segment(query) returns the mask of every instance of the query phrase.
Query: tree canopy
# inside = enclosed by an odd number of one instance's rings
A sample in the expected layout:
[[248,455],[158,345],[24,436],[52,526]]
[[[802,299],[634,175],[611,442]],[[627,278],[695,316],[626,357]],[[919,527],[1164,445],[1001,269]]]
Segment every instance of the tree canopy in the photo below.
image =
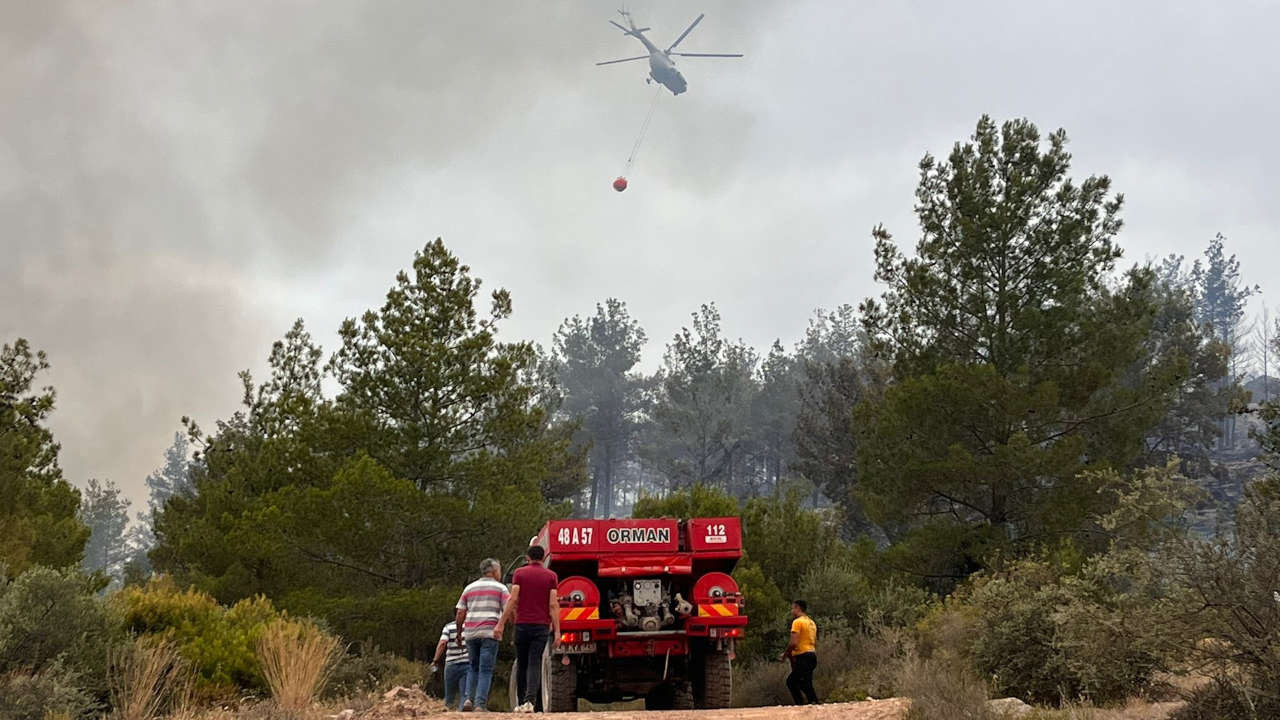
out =
[[89,531],[78,519],[79,492],[64,479],[58,463],[59,447],[46,423],[55,406],[55,393],[52,387],[36,387],[37,377],[49,368],[45,352],[33,350],[25,339],[19,338],[12,344],[0,346],[0,563],[6,564],[9,572],[17,575],[34,564],[62,567],[79,563]]
[[[503,557],[516,553],[546,518],[566,511],[559,503],[582,486],[586,474],[582,454],[571,449],[571,432],[553,422],[537,381],[538,356],[532,344],[497,340],[498,324],[512,313],[511,297],[504,289],[491,292],[487,315],[476,308],[481,283],[438,239],[416,254],[412,269],[398,274],[383,306],[341,324],[341,345],[326,365],[300,320],[271,351],[269,380],[259,386],[244,372],[244,407],[209,435],[190,422],[190,436],[200,449],[191,470],[195,495],[172,497],[156,518],[155,566],[228,602],[262,592],[288,610],[325,617],[346,637],[371,638],[388,648],[416,654],[435,642],[419,631],[440,621],[477,561],[488,554]],[[340,388],[333,399],[324,397],[320,381],[328,371]]]
[[1138,455],[1144,433],[1167,409],[1172,392],[1187,375],[1187,358],[1173,348],[1147,346],[1159,305],[1153,271],[1139,267],[1115,278],[1122,200],[1104,175],[1073,181],[1065,132],[1057,131],[1043,139],[1035,125],[1020,119],[998,126],[984,116],[969,142],[957,144],[946,162],[927,154],[921,162],[916,209],[922,232],[914,257],[904,256],[886,229],[876,228],[877,279],[889,287],[880,300],[863,303],[864,324],[876,349],[891,361],[895,381],[876,402],[862,402],[858,414],[860,494],[875,519],[893,526],[899,537],[916,535],[919,556],[903,561],[925,577],[962,578],[994,550],[1010,542],[1056,544],[1079,530],[1100,502],[1086,471],[1102,467],[1125,467]]

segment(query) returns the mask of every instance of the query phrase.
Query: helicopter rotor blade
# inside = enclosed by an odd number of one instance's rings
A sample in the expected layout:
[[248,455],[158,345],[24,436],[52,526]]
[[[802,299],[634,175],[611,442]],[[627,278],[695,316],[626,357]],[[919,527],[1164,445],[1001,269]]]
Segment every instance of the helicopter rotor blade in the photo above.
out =
[[667,48],[667,52],[669,52],[677,46],[700,22],[705,16],[705,14],[700,14],[686,30]]
[[674,52],[668,54],[685,57],[717,57],[740,58],[745,56],[742,54],[731,54],[709,53],[684,53]]
[[638,60],[647,59],[651,56],[647,55],[640,56],[601,62],[596,63],[597,66],[619,63]]
[[612,20],[609,20],[610,23],[622,31],[625,35],[633,35],[650,30],[650,27],[636,28],[629,29],[618,23]]

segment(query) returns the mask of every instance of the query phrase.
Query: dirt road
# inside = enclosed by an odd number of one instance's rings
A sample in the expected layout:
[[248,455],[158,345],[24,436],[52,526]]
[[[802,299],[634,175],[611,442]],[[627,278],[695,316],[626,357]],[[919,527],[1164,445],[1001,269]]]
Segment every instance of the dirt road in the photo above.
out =
[[553,716],[558,720],[665,720],[903,720],[907,707],[907,701],[899,698],[851,703],[837,703],[812,706],[784,706],[714,710],[653,712],[649,711],[613,711],[559,714]]
[[[560,720],[903,720],[908,704],[905,699],[892,698],[852,703],[836,703],[813,706],[785,706],[688,711],[603,710],[538,716]],[[439,699],[427,696],[418,687],[410,688],[396,688],[388,692],[372,707],[360,712],[350,710],[330,716],[336,720],[409,720],[413,718],[427,718],[445,720],[474,720],[488,716],[471,713],[445,712],[443,704]],[[515,717],[506,713],[499,715]]]
[[[553,717],[557,720],[901,720],[905,715],[907,703],[904,699],[890,699],[849,703],[836,703],[813,706],[785,706],[688,711],[602,711],[567,713],[540,717]],[[435,714],[429,717],[444,719],[484,717],[456,712]]]

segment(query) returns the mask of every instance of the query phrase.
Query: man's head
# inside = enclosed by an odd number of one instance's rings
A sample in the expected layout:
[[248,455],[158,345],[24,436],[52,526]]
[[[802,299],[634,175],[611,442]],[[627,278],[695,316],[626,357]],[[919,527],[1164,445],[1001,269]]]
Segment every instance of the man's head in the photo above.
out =
[[793,601],[791,609],[791,613],[793,617],[798,617],[807,614],[807,602],[804,600],[798,599]]
[[534,545],[528,548],[527,555],[530,561],[536,563],[540,563],[545,559],[546,553],[545,549],[539,545]]
[[501,563],[497,559],[491,558],[487,558],[481,563],[480,570],[481,576],[486,576],[495,579],[501,579]]

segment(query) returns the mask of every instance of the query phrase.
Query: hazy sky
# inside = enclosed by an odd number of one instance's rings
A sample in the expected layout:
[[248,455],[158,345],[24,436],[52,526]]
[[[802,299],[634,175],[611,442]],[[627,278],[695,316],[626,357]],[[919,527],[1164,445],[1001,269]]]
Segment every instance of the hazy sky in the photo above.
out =
[[638,54],[640,45],[608,25],[614,6],[604,2],[148,2],[0,0],[0,342],[23,336],[48,352],[60,401],[53,423],[69,480],[114,479],[143,506],[143,477],[157,465],[184,413],[209,426],[238,404],[237,370],[262,368],[271,343],[300,315],[329,352],[340,320],[379,305],[394,276],[426,241],[439,236],[488,284],[510,288],[516,308],[505,333],[546,343],[561,319],[612,295],[625,300],[651,336],[646,362],[654,366],[664,343],[703,301],[719,303],[728,333],[763,348],[776,337],[792,345],[813,311],[873,295],[870,228],[882,221],[907,245],[917,237],[911,211],[918,159],[926,150],[943,155],[987,113],[1069,131],[1077,176],[1106,172],[1128,199],[1122,243],[1131,262],[1173,251],[1195,256],[1216,231],[1226,234],[1249,279],[1274,293],[1280,260],[1280,55],[1274,47],[1280,4],[1272,2],[950,2],[938,1],[629,3],[636,18],[664,48],[701,11],[708,16],[680,47],[688,52],[746,52],[745,60],[682,59],[690,91],[676,98],[664,92],[625,194],[612,191],[651,99],[644,62],[596,68],[593,62]]

